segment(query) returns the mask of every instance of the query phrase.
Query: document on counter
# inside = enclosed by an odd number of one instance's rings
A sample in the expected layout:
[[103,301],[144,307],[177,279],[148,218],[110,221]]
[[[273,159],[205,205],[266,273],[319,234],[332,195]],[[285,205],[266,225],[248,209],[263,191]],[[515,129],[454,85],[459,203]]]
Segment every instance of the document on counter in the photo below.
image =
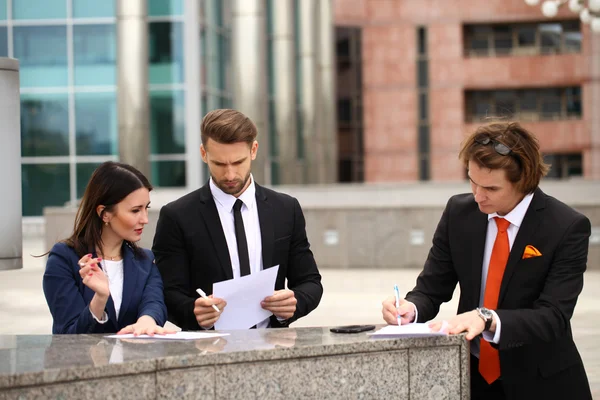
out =
[[366,334],[374,338],[386,338],[409,337],[439,336],[448,335],[444,332],[432,332],[427,323],[413,323],[399,326],[397,325],[388,325],[375,332]]
[[224,299],[228,303],[215,324],[215,329],[219,330],[240,329],[248,329],[260,322],[271,316],[271,312],[263,309],[260,304],[263,299],[269,296],[273,295],[277,274],[279,269],[279,265],[277,265],[258,272],[238,278],[216,283],[213,286],[213,297]]
[[157,334],[153,336],[145,335],[141,335],[135,336],[132,334],[111,335],[105,336],[106,338],[125,339],[147,339],[170,340],[194,340],[220,337],[224,336],[229,335],[229,333],[203,332],[187,332],[181,331],[176,333],[161,335]]

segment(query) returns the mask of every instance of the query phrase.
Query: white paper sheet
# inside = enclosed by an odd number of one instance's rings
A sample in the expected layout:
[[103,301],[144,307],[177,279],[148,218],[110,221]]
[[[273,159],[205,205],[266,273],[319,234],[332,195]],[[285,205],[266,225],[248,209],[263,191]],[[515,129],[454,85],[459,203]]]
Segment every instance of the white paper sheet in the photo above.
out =
[[228,303],[215,324],[215,329],[219,330],[242,329],[247,329],[271,316],[272,313],[263,309],[260,304],[263,299],[274,294],[275,282],[279,268],[279,265],[267,269],[238,278],[216,283],[213,286],[213,296],[217,298],[222,298]]
[[375,332],[366,334],[374,338],[384,338],[407,337],[414,337],[431,336],[446,335],[446,332],[431,332],[428,323],[413,323],[405,325],[400,326],[394,325],[390,325],[386,326]]
[[182,331],[171,334],[159,335],[150,336],[148,335],[143,335],[135,336],[132,334],[110,335],[105,337],[109,338],[124,339],[147,339],[170,340],[196,340],[200,339],[220,337],[225,336],[230,334],[228,333],[222,333],[200,332],[185,332]]

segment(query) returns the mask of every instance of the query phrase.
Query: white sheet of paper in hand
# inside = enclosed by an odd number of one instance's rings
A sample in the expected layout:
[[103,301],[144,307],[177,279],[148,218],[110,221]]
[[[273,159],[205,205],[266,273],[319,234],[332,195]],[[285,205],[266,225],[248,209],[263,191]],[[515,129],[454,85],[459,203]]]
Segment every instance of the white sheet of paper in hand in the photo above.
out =
[[394,325],[390,325],[386,326],[375,332],[367,334],[374,338],[392,338],[405,336],[406,337],[436,336],[441,335],[446,335],[446,332],[432,332],[427,323],[413,323],[400,326]]
[[224,299],[228,303],[215,324],[215,329],[219,330],[238,329],[247,329],[271,316],[272,313],[262,308],[260,303],[265,298],[273,294],[277,275],[279,269],[279,265],[254,273],[238,278],[216,283],[213,286],[213,297]]
[[134,336],[133,334],[109,335],[104,337],[110,338],[123,339],[148,339],[171,340],[194,340],[219,337],[229,335],[229,333],[222,333],[200,332],[185,332],[182,331],[171,334],[159,335],[158,334],[153,336],[145,335]]

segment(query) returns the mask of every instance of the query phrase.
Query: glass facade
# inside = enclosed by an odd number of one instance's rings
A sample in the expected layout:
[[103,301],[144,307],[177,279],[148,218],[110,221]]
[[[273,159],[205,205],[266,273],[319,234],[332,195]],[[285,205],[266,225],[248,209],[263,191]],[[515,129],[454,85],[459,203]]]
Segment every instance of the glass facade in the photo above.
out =
[[67,86],[68,80],[67,43],[67,30],[66,25],[58,26],[15,26],[13,30],[14,40],[14,57],[20,60],[20,79],[21,87],[54,87]]
[[[94,169],[105,160],[119,160],[119,148],[117,90],[117,1],[75,0],[0,0],[0,56],[19,58],[21,86],[21,119],[23,216],[40,216],[45,206],[61,206],[67,203],[75,203],[82,195]],[[200,9],[199,52],[201,63],[199,88],[189,88],[186,83],[185,67],[186,35],[185,25],[188,21],[183,0],[148,0],[148,78],[151,181],[155,187],[186,187],[186,151],[189,146],[186,135],[186,94],[188,90],[199,90],[201,102],[198,112],[202,116],[211,109],[234,107],[231,78],[231,42],[232,16],[230,0],[197,0]],[[269,62],[269,104],[273,181],[278,182],[277,144],[275,136],[272,62]],[[298,158],[303,156],[302,138],[299,134]],[[271,30],[273,20],[270,11],[266,29]],[[273,60],[272,46],[269,46],[269,60]],[[204,177],[209,176],[203,163]],[[271,8],[273,0],[264,4]]]
[[3,26],[0,26],[0,57],[7,57],[8,55],[8,43],[7,32],[7,28]]
[[149,79],[151,84],[161,84],[182,83],[184,78],[183,73],[183,24],[179,22],[150,22],[149,27]]
[[21,94],[21,135],[22,157],[55,156],[69,156],[69,131],[68,98],[66,93],[56,94],[40,93],[36,94]]
[[7,19],[7,0],[0,0],[0,21],[3,21]]
[[[23,187],[23,216],[41,215],[45,206],[62,205],[80,198],[94,169],[105,160],[118,160],[117,58],[116,15],[116,1],[71,0],[0,0],[0,55],[18,58],[20,62],[21,96],[21,120]],[[148,0],[149,21],[148,25],[149,59],[150,126],[152,182],[155,186],[176,187],[186,186],[185,165],[185,127],[183,35],[183,0]],[[223,87],[225,79],[221,79],[214,86]],[[12,9],[12,21],[8,20],[8,9]],[[7,42],[12,35],[12,46]]]
[[22,192],[23,216],[29,216],[42,215],[44,207],[51,206],[61,206],[70,200],[70,192],[69,165],[65,163],[58,164],[22,164]]
[[109,1],[87,0],[73,0],[73,18],[92,18],[115,17],[115,11],[116,1]]
[[67,2],[64,0],[12,0],[12,9],[14,20],[27,20],[50,19],[65,19],[67,16]]
[[76,153],[79,156],[92,155],[118,155],[118,125],[116,103],[116,92],[111,92],[87,93],[76,93],[75,98],[75,109]]
[[114,85],[116,82],[116,28],[114,24],[97,24],[95,25],[76,25],[73,27],[74,69],[74,82],[75,86],[83,86]]
[[148,16],[179,16],[183,14],[183,0],[148,0]]

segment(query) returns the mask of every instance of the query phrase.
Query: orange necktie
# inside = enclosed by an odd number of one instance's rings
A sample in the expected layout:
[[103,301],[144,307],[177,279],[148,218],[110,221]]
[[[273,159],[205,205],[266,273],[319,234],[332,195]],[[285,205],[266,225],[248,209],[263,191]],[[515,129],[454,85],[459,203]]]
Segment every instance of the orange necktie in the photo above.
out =
[[[488,269],[483,306],[491,310],[497,309],[499,293],[503,276],[509,256],[510,250],[508,235],[507,230],[510,225],[509,221],[503,218],[494,217],[498,230],[492,252]],[[500,377],[500,364],[498,351],[492,347],[488,341],[484,340],[480,340],[480,352],[479,371],[485,380],[490,384]]]

